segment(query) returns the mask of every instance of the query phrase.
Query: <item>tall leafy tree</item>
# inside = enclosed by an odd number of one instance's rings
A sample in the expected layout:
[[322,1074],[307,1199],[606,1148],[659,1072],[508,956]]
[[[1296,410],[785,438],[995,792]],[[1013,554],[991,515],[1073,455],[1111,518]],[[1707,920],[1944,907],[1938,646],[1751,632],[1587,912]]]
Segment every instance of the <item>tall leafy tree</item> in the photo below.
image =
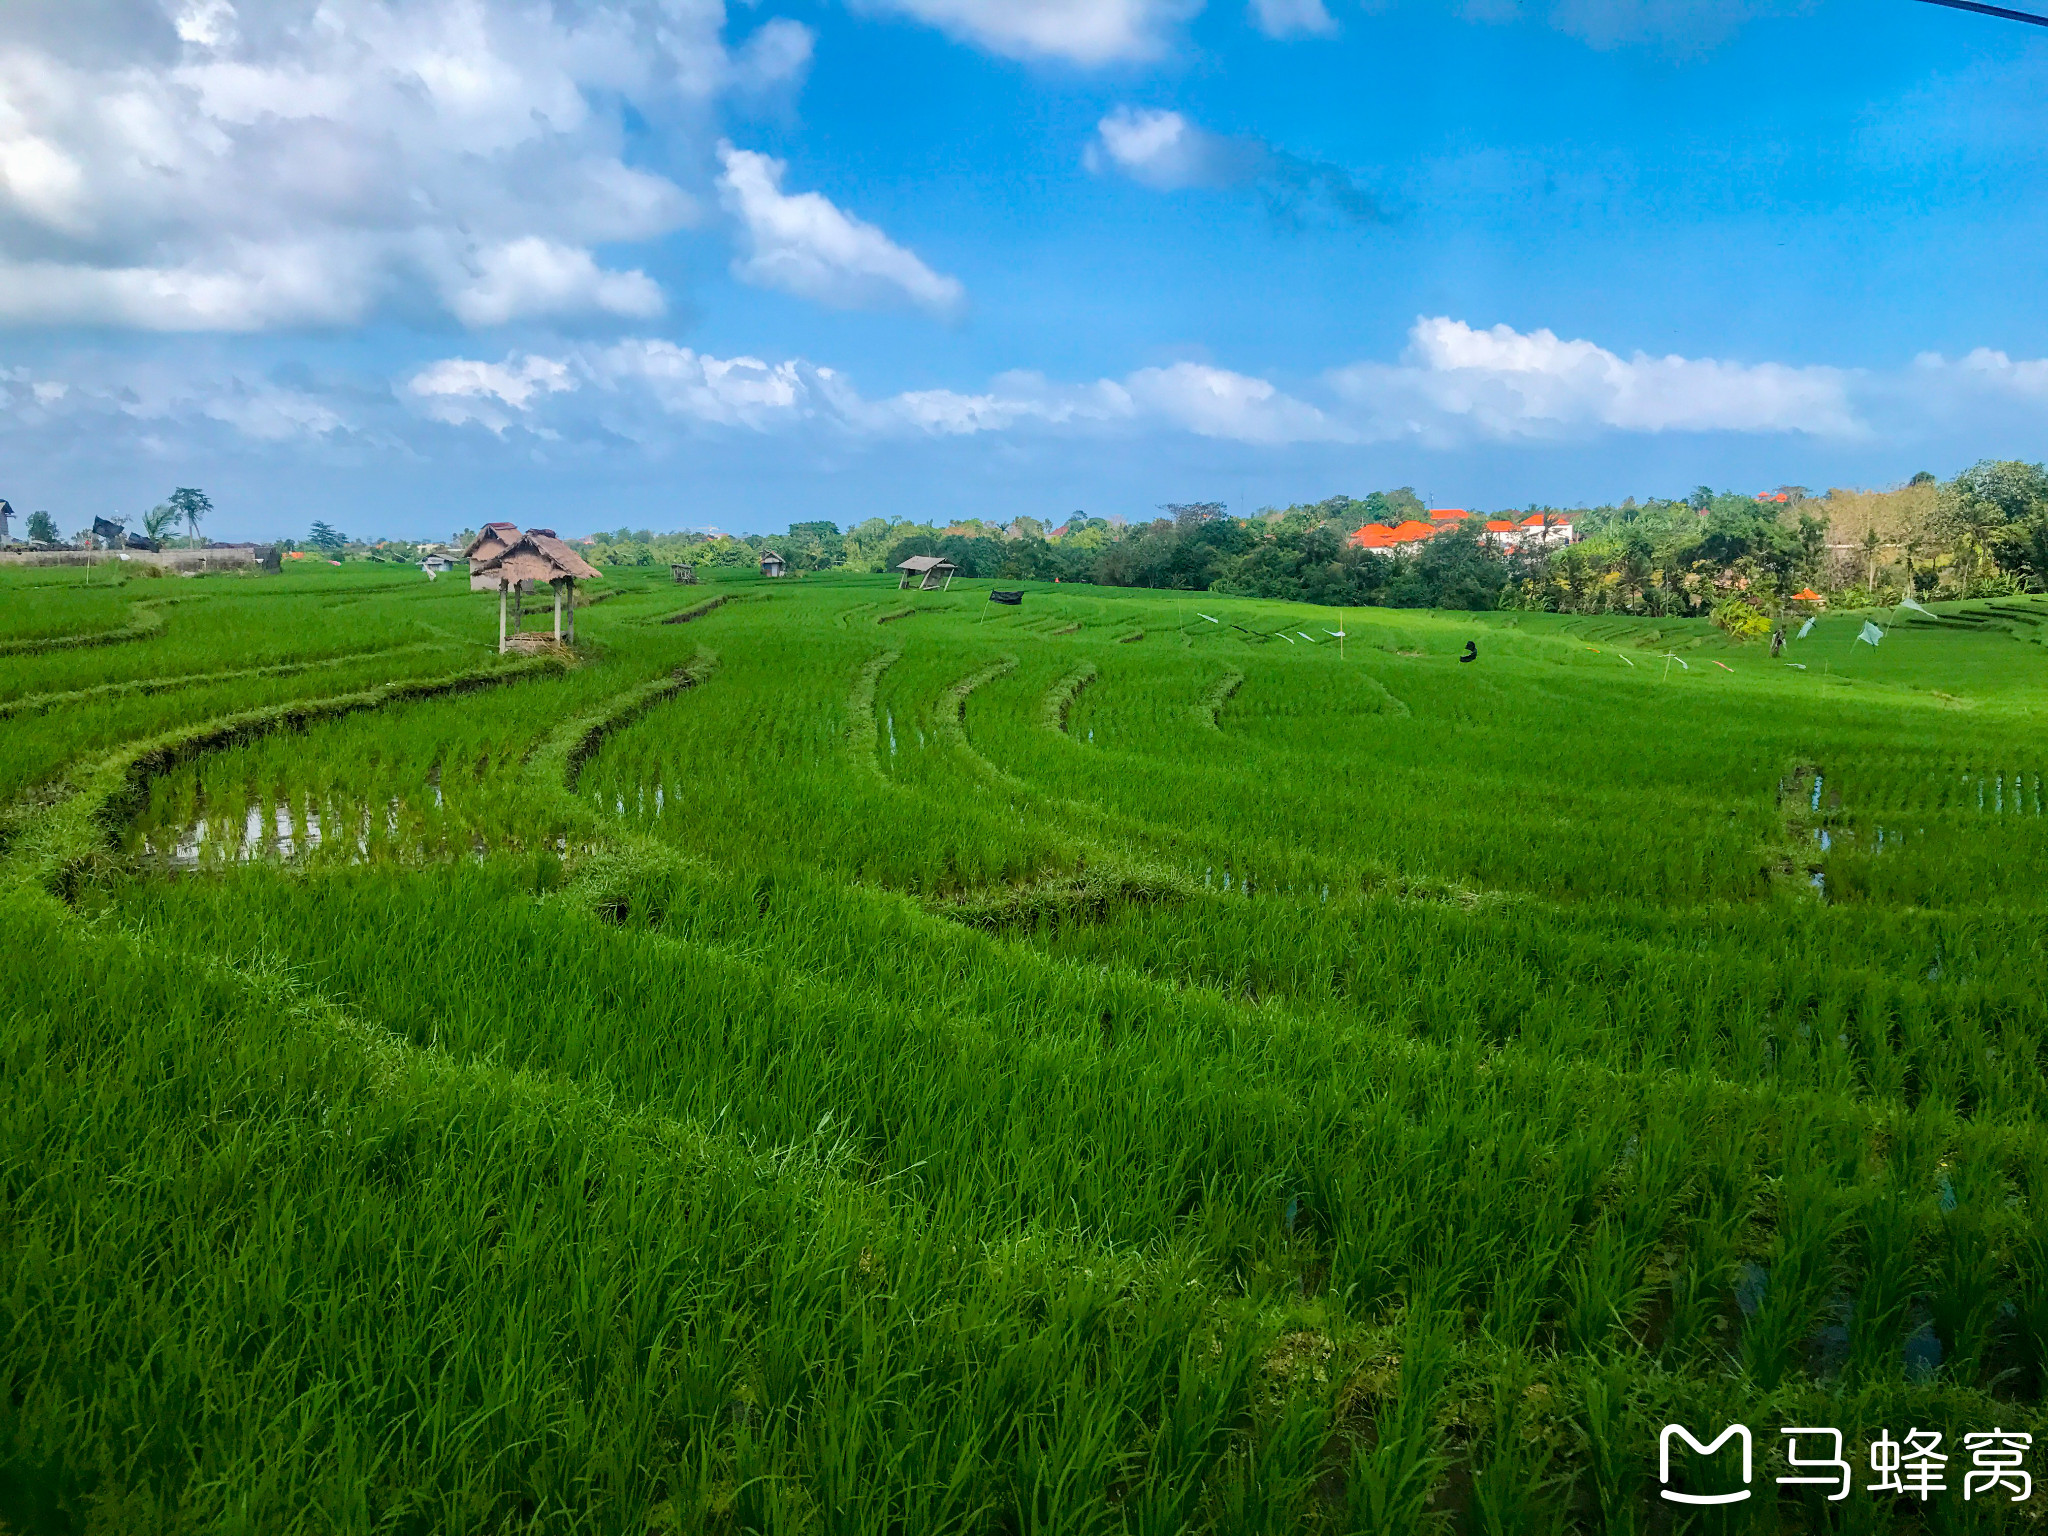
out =
[[2005,526],[2001,532],[1995,552],[1998,563],[2003,568],[2023,576],[2036,586],[2048,588],[2048,512],[2037,512]]
[[170,534],[182,519],[181,510],[166,502],[151,508],[144,516],[145,532],[151,540],[160,541]]
[[342,549],[346,542],[345,536],[323,520],[315,521],[309,532],[308,542],[332,555]]
[[200,488],[180,487],[173,492],[167,503],[187,525],[191,538],[199,539],[202,519],[213,511],[213,504],[208,496]]
[[28,541],[35,543],[53,544],[58,542],[58,530],[52,515],[43,509],[30,512],[25,530]]

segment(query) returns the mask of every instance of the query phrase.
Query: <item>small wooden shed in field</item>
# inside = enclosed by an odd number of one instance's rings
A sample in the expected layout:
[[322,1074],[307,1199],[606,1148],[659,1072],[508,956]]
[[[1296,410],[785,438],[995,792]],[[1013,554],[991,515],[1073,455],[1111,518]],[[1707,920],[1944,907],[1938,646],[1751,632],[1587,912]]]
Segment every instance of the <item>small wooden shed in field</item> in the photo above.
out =
[[697,584],[697,578],[693,565],[681,563],[673,563],[672,568],[675,584],[690,585]]
[[762,576],[777,578],[786,575],[786,563],[780,553],[765,550],[760,557],[760,568]]
[[530,529],[503,551],[481,565],[472,561],[472,586],[480,575],[494,581],[500,596],[500,652],[516,648],[519,638],[516,610],[509,635],[507,628],[507,595],[546,582],[554,591],[554,642],[565,640],[563,618],[565,606],[568,613],[567,642],[574,643],[574,592],[577,579],[599,578],[603,574],[548,529]]
[[899,590],[907,589],[913,577],[918,578],[919,590],[947,590],[951,577],[957,573],[957,565],[939,556],[913,556],[900,563],[898,569],[902,574],[899,581]]

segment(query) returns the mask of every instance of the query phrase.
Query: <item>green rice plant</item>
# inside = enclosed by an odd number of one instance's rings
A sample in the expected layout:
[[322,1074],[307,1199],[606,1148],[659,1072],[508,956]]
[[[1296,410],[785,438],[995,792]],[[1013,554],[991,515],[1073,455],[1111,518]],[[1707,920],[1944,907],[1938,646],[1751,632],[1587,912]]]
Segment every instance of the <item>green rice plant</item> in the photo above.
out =
[[[2035,653],[1977,629],[1897,633],[1848,680],[1768,666],[1690,620],[1608,630],[1540,615],[1359,614],[1344,647],[1238,638],[1317,629],[1310,610],[1216,598],[1196,624],[1167,595],[1028,585],[1025,609],[982,620],[975,588],[917,604],[878,654],[872,619],[901,601],[888,578],[825,576],[697,610],[685,632],[665,573],[618,571],[566,668],[501,663],[485,597],[348,567],[184,585],[149,644],[21,655],[0,712],[0,930],[27,961],[0,970],[0,1245],[17,1260],[0,1295],[0,1518],[13,1527],[464,1529],[955,1531],[1655,1529],[1659,1425],[1758,1425],[1759,1495],[1727,1528],[1810,1528],[1827,1507],[1773,1486],[1769,1425],[1838,1422],[1846,1430],[2043,1426],[2039,1334],[2043,844],[2034,806]],[[52,602],[26,630],[63,636],[120,622]],[[1624,666],[1613,646],[1691,656],[1692,671]],[[1787,857],[1827,878],[1795,889],[1772,871]]]
[[1432,1308],[1426,1294],[1413,1304],[1401,1331],[1397,1377],[1391,1397],[1374,1415],[1372,1442],[1353,1451],[1346,1484],[1347,1528],[1364,1536],[1379,1536],[1422,1531],[1445,1523],[1430,1510],[1431,1496],[1448,1463],[1433,1417],[1455,1356],[1450,1323]]

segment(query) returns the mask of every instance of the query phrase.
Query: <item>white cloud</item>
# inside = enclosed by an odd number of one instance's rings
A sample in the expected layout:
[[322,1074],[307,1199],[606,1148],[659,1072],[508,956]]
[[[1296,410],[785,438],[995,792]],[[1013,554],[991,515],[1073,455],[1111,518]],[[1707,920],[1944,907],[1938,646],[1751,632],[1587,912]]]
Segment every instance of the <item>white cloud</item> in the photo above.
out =
[[[856,9],[899,14],[932,26],[957,40],[1004,57],[1027,60],[1054,59],[1086,67],[1155,60],[1177,43],[1180,26],[1203,10],[1204,0],[849,0]],[[1471,22],[1500,23],[1518,19],[1526,8],[1541,12],[1552,26],[1601,50],[1643,44],[1674,54],[1694,54],[1719,44],[1755,17],[1810,10],[1816,0],[1509,0],[1448,0],[1447,8]],[[1339,29],[1326,0],[1246,0],[1251,23],[1268,37],[1282,39],[1333,36]]]
[[752,357],[721,359],[661,340],[628,339],[597,354],[585,365],[600,382],[615,390],[638,385],[666,412],[713,425],[747,427],[758,431],[807,413],[815,370],[793,360],[772,365]]
[[417,400],[431,418],[453,425],[478,423],[501,435],[513,421],[507,410],[526,413],[538,396],[575,390],[579,385],[566,361],[530,355],[498,364],[463,358],[444,359],[426,367],[405,383],[405,391]]
[[1164,52],[1174,28],[1201,10],[1203,0],[864,0],[868,9],[893,11],[935,27],[956,39],[1002,56],[1019,59],[1052,58],[1088,67],[1154,59]]
[[718,356],[652,336],[573,344],[552,355],[514,351],[496,361],[455,355],[412,368],[394,385],[298,370],[263,377],[191,361],[187,342],[152,360],[78,357],[65,366],[0,368],[0,437],[47,452],[58,442],[95,454],[254,450],[310,452],[321,446],[407,457],[452,451],[427,423],[464,428],[549,453],[614,454],[623,443],[657,455],[686,443],[767,439],[766,454],[938,441],[1160,443],[1201,439],[1275,452],[1399,442],[1435,450],[1584,443],[1625,434],[1707,433],[1852,446],[1858,455],[1947,432],[1972,457],[2037,434],[2048,420],[2048,362],[1981,348],[1954,360],[1928,353],[1902,368],[1874,371],[1614,351],[1589,341],[1436,317],[1417,320],[1400,358],[1356,363],[1296,383],[1190,360],[1073,382],[1016,370],[963,390],[943,384],[869,396],[848,375],[801,357]]
[[1083,157],[1089,169],[1099,172],[1112,168],[1147,186],[1163,191],[1214,183],[1218,178],[1218,150],[1223,141],[1196,126],[1179,111],[1118,106],[1098,121],[1096,138],[1089,143]]
[[1282,39],[1309,36],[1328,36],[1336,34],[1337,26],[1321,0],[1250,0],[1249,13],[1260,30],[1269,36]]
[[799,83],[807,70],[814,52],[814,37],[808,27],[784,18],[773,18],[763,23],[732,58],[731,75],[733,86],[740,91],[761,92]]
[[403,389],[431,418],[456,425],[475,423],[501,434],[512,424],[554,431],[567,397],[589,383],[597,394],[577,403],[607,433],[643,440],[657,436],[648,418],[680,419],[695,427],[741,428],[764,433],[811,421],[857,437],[958,437],[1023,429],[1164,430],[1254,444],[1341,440],[1349,434],[1343,424],[1264,380],[1193,362],[1141,369],[1121,379],[1062,386],[1029,371],[1001,374],[984,393],[966,393],[944,388],[913,390],[878,399],[864,398],[842,374],[801,359],[720,358],[663,340],[635,338],[550,359],[528,355],[496,364],[456,357],[431,365],[408,381]]
[[1563,438],[1607,430],[1639,432],[1689,431],[1796,432],[1825,436],[1856,436],[1865,430],[1849,400],[1850,375],[1841,369],[1636,354],[1626,359],[1587,340],[1562,340],[1546,328],[1522,334],[1502,324],[1482,331],[1447,317],[1417,319],[1404,360],[1398,365],[1363,363],[1333,372],[1329,383],[1343,399],[1362,412],[1371,435],[1385,437]]
[[599,268],[589,251],[534,236],[526,236],[477,253],[475,281],[449,295],[449,305],[458,319],[471,326],[493,326],[528,314],[562,314],[596,310],[629,317],[648,318],[661,314],[666,306],[659,287],[641,271],[613,272]]
[[1174,191],[1194,187],[1256,189],[1276,223],[1297,224],[1310,212],[1333,214],[1347,222],[1375,222],[1385,217],[1376,198],[1356,185],[1350,174],[1338,166],[1299,157],[1254,137],[1226,137],[1205,130],[1177,111],[1119,105],[1098,121],[1095,135],[1084,148],[1083,163],[1094,173],[1116,172],[1157,191]]
[[722,204],[740,224],[748,249],[733,265],[735,275],[752,284],[775,288],[834,307],[859,308],[908,301],[940,315],[957,311],[965,296],[959,280],[933,271],[911,251],[894,243],[879,229],[845,213],[818,192],[787,194],[780,186],[787,165],[765,155],[720,144],[718,152],[723,171],[718,182]]
[[306,437],[321,438],[346,429],[344,417],[327,403],[303,391],[262,384],[236,383],[196,402],[204,415],[230,426],[244,437],[266,443],[278,443]]
[[165,0],[137,0],[114,22],[98,7],[0,6],[0,321],[17,324],[98,323],[165,330],[234,330],[356,323],[381,310],[441,309],[470,325],[593,311],[643,318],[659,311],[660,294],[643,272],[613,269],[602,247],[657,238],[694,219],[697,202],[673,180],[626,163],[624,105],[688,145],[720,91],[763,88],[804,68],[810,33],[793,22],[768,22],[735,54],[725,49],[719,0],[585,0],[576,6],[497,0]]
[[[407,390],[430,414],[443,421],[564,431],[561,402],[587,382],[602,396],[578,408],[602,416],[602,431],[648,442],[661,436],[660,421],[767,433],[810,423],[859,438],[952,437],[1029,432],[1187,435],[1260,446],[1411,440],[1438,447],[1470,442],[1583,441],[1606,433],[1731,432],[1858,438],[1869,432],[1850,396],[1864,376],[1838,369],[1637,354],[1627,358],[1587,341],[1437,318],[1418,320],[1398,363],[1363,362],[1329,372],[1314,399],[1262,377],[1194,361],[1138,369],[1119,378],[1065,385],[1031,372],[1005,373],[976,393],[933,387],[868,399],[843,375],[801,359],[720,358],[661,340],[634,339],[545,359],[530,356],[493,365],[456,358],[420,372]],[[1923,359],[1915,373],[1963,374],[1967,386],[2048,394],[2048,362],[2012,364],[2000,354],[1980,353],[1953,365]]]
[[1125,384],[1140,411],[1170,425],[1200,436],[1263,444],[1340,440],[1350,434],[1311,405],[1280,392],[1270,381],[1184,361],[1168,368],[1146,368],[1130,375]]
[[18,433],[44,451],[64,443],[100,455],[117,443],[121,454],[185,451],[204,438],[207,427],[226,428],[229,442],[287,449],[360,435],[340,394],[323,388],[204,366],[187,357],[143,361],[82,357],[70,362],[68,379],[39,378],[27,368],[0,369],[0,434]]
[[2048,359],[2014,361],[2005,351],[1981,347],[1952,362],[1935,353],[1923,353],[1914,360],[1920,382],[1949,393],[1991,394],[2048,404]]

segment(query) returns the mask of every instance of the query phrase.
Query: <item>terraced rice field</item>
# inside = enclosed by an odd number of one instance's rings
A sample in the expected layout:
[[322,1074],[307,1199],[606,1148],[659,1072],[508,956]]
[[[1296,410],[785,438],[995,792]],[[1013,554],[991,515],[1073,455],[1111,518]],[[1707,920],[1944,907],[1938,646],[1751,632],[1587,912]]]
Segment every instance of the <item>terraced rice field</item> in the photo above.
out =
[[[2048,602],[1970,604],[1855,646],[1861,615],[1828,618],[1777,661],[1694,623],[1295,608],[1207,596],[1028,586],[1020,609],[860,576],[736,581],[693,592],[615,570],[571,660],[498,658],[492,601],[408,571],[355,567],[275,577],[108,583],[83,571],[1,576],[0,968],[0,1520],[8,1531],[1520,1532],[2038,1529],[2048,1494],[1963,1493],[1966,1433],[2048,1431],[2048,1096],[2042,1075]],[[1870,1442],[1942,1432],[1947,1487],[1927,1499],[1867,1490]],[[1782,1425],[1839,1427],[1855,1489],[1789,1483]],[[1754,1430],[1753,1480],[1726,1454],[1658,1478],[1661,1426]],[[1686,1506],[1662,1493],[1741,1490],[1742,1502]]]

